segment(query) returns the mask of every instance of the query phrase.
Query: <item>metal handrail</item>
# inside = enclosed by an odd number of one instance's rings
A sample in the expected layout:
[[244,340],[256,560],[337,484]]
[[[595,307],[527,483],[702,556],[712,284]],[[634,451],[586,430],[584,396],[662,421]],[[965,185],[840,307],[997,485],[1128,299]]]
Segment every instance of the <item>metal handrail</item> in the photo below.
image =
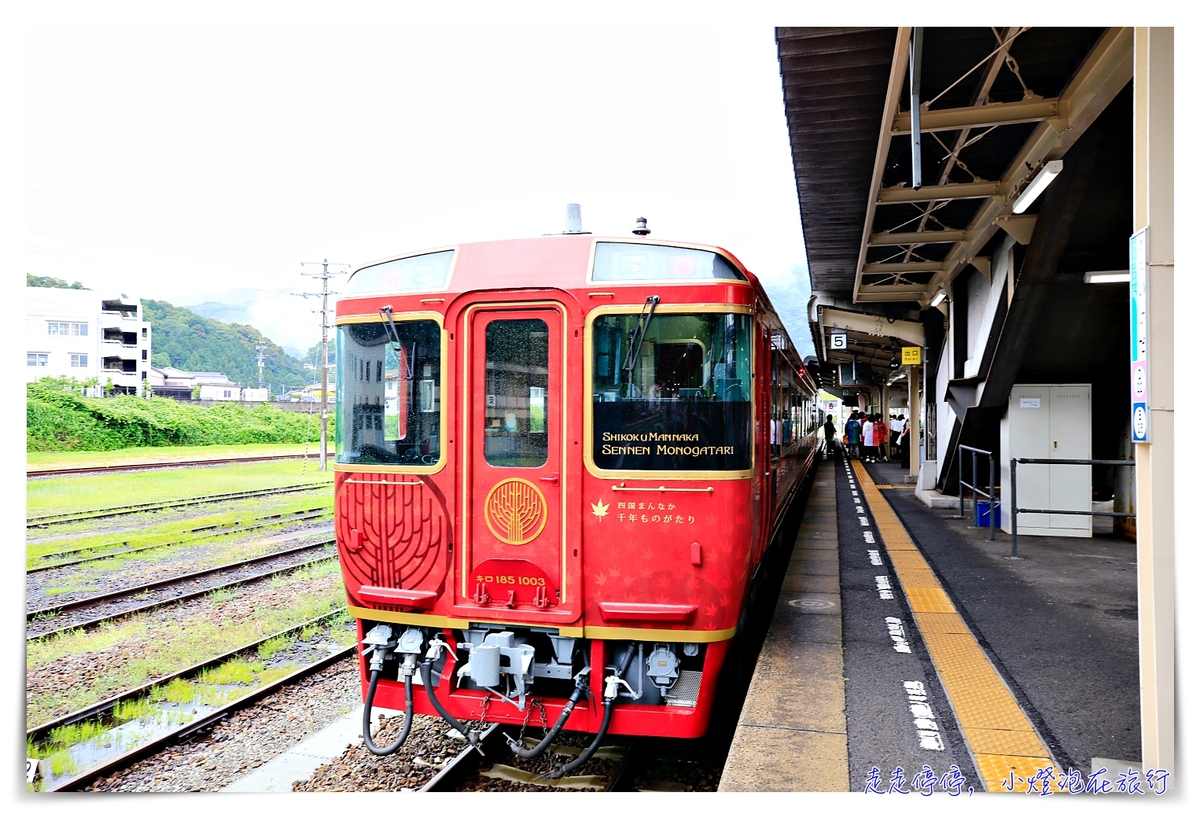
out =
[[[973,502],[973,512],[978,520],[978,502],[980,494],[988,500],[989,534],[989,539],[995,541],[995,532],[996,502],[998,498],[994,493],[996,487],[995,480],[995,457],[992,452],[963,445],[958,445],[959,502],[959,517],[964,517],[964,506],[963,487],[971,489]],[[976,463],[978,455],[987,455],[989,462],[989,474],[988,491],[984,492],[974,485],[977,481]],[[971,452],[972,476],[970,485],[963,480],[963,471],[962,454],[963,450]]]
[[1017,464],[1045,464],[1131,466],[1137,465],[1135,460],[1090,460],[1068,459],[1026,458],[1010,458],[1010,477],[1012,492],[1011,506],[1012,536],[1012,547],[1010,556],[1015,559],[1018,554],[1017,538],[1019,513],[1034,513],[1115,517],[1137,517],[1136,512],[1107,512],[1091,511],[1020,508],[1016,504],[1017,490]]

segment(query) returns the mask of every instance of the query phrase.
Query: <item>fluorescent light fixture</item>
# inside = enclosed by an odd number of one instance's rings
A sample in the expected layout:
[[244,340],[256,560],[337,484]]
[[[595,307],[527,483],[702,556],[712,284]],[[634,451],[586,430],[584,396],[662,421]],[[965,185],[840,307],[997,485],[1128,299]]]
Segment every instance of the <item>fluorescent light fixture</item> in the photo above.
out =
[[1085,283],[1090,284],[1117,283],[1128,283],[1132,279],[1129,270],[1108,270],[1106,271],[1095,271],[1085,272],[1084,277]]
[[946,297],[946,292],[943,290],[939,290],[930,303],[930,308],[935,307],[939,305]]
[[1022,213],[1028,208],[1063,169],[1063,160],[1053,160],[1047,162],[1016,200],[1013,206],[1013,213],[1018,214]]

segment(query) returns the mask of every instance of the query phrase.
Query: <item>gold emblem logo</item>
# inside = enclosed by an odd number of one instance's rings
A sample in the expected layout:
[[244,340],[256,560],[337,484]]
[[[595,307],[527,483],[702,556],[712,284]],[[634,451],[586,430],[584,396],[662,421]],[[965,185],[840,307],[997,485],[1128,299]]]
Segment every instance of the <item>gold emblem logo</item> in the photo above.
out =
[[499,482],[492,488],[485,501],[484,516],[489,529],[500,541],[510,545],[520,545],[530,542],[540,534],[547,521],[547,506],[543,495],[535,485],[524,479],[513,478]]

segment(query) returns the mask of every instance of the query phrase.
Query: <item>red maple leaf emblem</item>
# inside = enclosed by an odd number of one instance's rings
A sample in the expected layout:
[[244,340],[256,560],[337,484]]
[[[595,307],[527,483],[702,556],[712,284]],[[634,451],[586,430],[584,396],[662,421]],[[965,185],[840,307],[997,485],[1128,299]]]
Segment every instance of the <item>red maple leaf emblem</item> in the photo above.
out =
[[596,574],[592,579],[593,582],[598,585],[603,585],[606,581],[606,577],[602,574]]

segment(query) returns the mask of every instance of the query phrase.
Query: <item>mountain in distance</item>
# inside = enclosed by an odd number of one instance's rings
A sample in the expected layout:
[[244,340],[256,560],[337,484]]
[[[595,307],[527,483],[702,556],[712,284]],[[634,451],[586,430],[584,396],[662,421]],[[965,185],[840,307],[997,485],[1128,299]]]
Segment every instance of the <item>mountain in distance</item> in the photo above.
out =
[[[275,291],[253,288],[236,288],[228,290],[201,292],[175,298],[172,303],[202,316],[226,323],[252,326],[297,360],[304,361],[307,351],[321,340],[321,316],[313,311],[321,308],[320,298],[305,298],[285,290]],[[331,296],[329,308],[333,309],[335,299]]]
[[242,386],[257,386],[259,382],[258,355],[261,346],[263,357],[263,384],[277,394],[311,384],[320,375],[314,375],[315,367],[305,365],[262,334],[256,327],[238,323],[228,323],[203,316],[189,309],[150,299],[142,299],[143,317],[151,324],[153,332],[151,363],[157,367],[172,367],[195,372],[220,372]]

